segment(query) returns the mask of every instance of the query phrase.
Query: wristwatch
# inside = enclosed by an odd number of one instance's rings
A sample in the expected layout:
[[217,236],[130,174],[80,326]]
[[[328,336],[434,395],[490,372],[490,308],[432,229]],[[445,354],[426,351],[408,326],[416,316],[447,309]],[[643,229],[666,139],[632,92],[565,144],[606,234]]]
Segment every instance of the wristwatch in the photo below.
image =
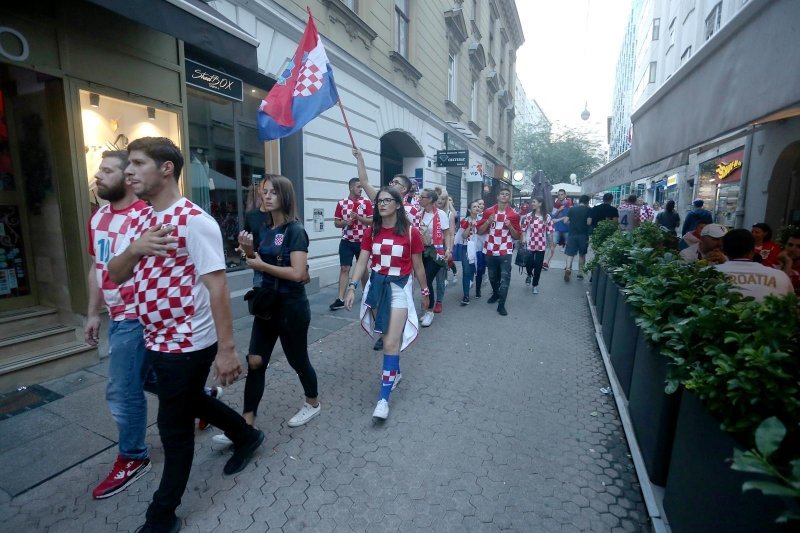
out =
[[358,281],[351,281],[348,283],[349,287],[351,287],[355,290],[357,290],[358,286]]

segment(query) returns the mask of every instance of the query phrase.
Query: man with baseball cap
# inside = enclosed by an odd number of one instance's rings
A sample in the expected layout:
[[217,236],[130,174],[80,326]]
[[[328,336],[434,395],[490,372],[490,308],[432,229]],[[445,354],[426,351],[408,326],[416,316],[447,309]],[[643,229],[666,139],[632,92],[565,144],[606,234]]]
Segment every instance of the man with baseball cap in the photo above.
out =
[[700,241],[681,251],[680,255],[683,260],[687,262],[692,262],[703,259],[712,263],[717,264],[724,263],[727,259],[722,251],[722,239],[727,232],[727,228],[719,224],[707,224],[702,229],[700,235]]

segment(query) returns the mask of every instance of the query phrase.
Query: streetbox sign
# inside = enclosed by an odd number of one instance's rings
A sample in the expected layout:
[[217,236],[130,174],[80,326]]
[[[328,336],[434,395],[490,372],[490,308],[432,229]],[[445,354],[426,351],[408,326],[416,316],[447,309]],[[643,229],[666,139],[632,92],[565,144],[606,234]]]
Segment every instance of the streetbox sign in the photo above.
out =
[[185,66],[186,84],[191,85],[198,88],[233,100],[243,101],[243,91],[242,80],[217,70],[185,58]]
[[469,154],[468,150],[440,150],[436,152],[436,167],[469,167]]

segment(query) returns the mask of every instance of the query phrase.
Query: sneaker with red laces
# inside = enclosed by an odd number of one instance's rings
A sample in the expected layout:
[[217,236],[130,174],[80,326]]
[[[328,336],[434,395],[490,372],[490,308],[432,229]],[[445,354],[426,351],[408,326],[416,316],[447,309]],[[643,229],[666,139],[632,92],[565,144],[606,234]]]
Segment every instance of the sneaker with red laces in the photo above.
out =
[[118,456],[108,476],[94,489],[92,494],[95,499],[101,499],[110,497],[122,491],[146,473],[151,469],[151,463],[149,458],[141,459],[132,459]]
[[443,309],[442,303],[438,301],[436,301],[434,307],[434,313],[441,313]]

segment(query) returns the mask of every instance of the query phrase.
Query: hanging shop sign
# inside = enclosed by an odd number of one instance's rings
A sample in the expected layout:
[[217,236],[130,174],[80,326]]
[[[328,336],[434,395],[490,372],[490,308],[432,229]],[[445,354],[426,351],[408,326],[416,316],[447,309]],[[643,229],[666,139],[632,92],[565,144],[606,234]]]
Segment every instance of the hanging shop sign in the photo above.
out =
[[716,174],[720,180],[724,179],[728,177],[742,166],[742,161],[738,159],[735,159],[728,162],[723,161],[719,163],[716,168]]
[[671,187],[677,185],[678,181],[678,175],[677,173],[667,177],[666,183],[667,187]]
[[232,100],[243,101],[243,87],[242,80],[230,75],[194,61],[187,59],[185,61],[185,68],[186,84]]
[[469,150],[438,150],[436,153],[436,167],[469,167]]
[[483,179],[483,166],[481,163],[477,163],[470,166],[466,173],[465,181],[469,183],[474,182],[481,182]]

